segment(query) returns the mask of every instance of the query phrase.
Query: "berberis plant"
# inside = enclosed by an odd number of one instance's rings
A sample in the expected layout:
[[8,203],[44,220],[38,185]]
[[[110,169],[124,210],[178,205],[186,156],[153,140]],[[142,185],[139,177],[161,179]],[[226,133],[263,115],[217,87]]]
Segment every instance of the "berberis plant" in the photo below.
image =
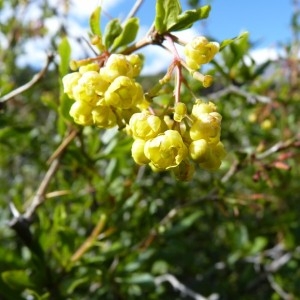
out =
[[[100,26],[101,6],[92,13],[90,20],[91,36],[91,43],[97,52],[96,56],[77,61],[71,61],[70,66],[73,71],[62,78],[64,92],[74,101],[71,105],[69,113],[75,123],[84,126],[92,125],[105,129],[116,126],[133,137],[132,156],[135,162],[140,165],[148,165],[155,171],[171,170],[179,180],[191,180],[195,170],[194,164],[210,171],[215,171],[219,168],[226,153],[223,145],[220,140],[222,116],[218,113],[216,105],[197,98],[189,86],[190,77],[199,80],[205,88],[210,86],[213,80],[212,76],[200,73],[201,66],[212,61],[215,56],[224,46],[233,40],[228,40],[222,45],[203,36],[197,36],[189,41],[183,41],[177,37],[175,33],[189,28],[197,21],[208,17],[210,10],[210,6],[204,6],[200,8],[182,12],[179,0],[157,0],[156,5],[156,14],[154,22],[146,37],[132,44],[136,38],[139,27],[139,20],[135,17],[129,17],[123,25],[118,19],[113,19],[107,24],[103,34]],[[143,47],[152,44],[160,46],[170,53],[173,59],[165,75],[160,79],[158,83],[145,92],[137,80],[142,70],[144,58],[136,52]],[[182,101],[181,96],[182,84],[190,91],[190,101],[186,103]],[[167,97],[168,101],[162,96],[167,93],[165,87],[174,79],[174,89],[171,97]],[[178,47],[183,47],[184,58],[180,57]]]

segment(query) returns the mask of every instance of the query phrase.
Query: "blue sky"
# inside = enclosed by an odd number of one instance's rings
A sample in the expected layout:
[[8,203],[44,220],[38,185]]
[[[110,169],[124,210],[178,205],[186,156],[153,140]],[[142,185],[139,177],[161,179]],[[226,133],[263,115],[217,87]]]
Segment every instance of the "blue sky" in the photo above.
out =
[[[259,63],[269,58],[277,59],[279,51],[277,46],[279,42],[286,43],[291,40],[291,32],[290,25],[293,8],[292,4],[293,0],[201,0],[202,5],[211,3],[212,9],[209,18],[203,21],[197,22],[192,29],[182,33],[180,37],[187,41],[197,35],[207,35],[219,41],[237,36],[243,31],[249,31],[251,41],[256,42],[256,46],[252,53],[252,57]],[[104,15],[102,16],[103,24],[110,19],[107,15],[124,19],[136,2],[136,0],[72,0],[70,6],[69,16],[67,19],[67,24],[73,51],[72,59],[82,58],[81,48],[76,43],[76,38],[81,37],[88,39],[89,25],[89,17],[92,12],[98,5],[102,4]],[[60,26],[61,19],[54,16],[44,20],[44,21],[49,30],[49,36],[44,38],[27,41],[24,46],[24,55],[18,57],[20,65],[29,65],[39,67],[44,65],[46,54],[50,46],[50,41],[51,33],[54,37]],[[169,60],[168,54],[156,45],[143,50],[147,59],[144,74],[156,73],[167,68]],[[144,0],[137,15],[140,19],[141,26],[139,36],[140,39],[146,32],[154,19],[155,11],[155,0]],[[36,0],[30,7],[31,11],[27,15],[33,22],[37,22],[42,15],[37,4],[44,0]],[[59,0],[48,0],[50,4],[63,14],[63,1]],[[5,15],[14,14],[14,11],[4,10],[0,12],[0,19],[4,19]],[[5,45],[6,41],[6,37],[0,33],[0,44]],[[185,4],[188,0],[182,0],[183,10],[188,8]],[[35,53],[34,58],[31,53]]]
[[[272,46],[281,41],[286,42],[291,38],[290,21],[293,11],[292,0],[206,0],[202,1],[203,4],[211,3],[212,9],[209,17],[207,21],[197,23],[195,27],[201,32],[212,36],[219,40],[230,38],[236,36],[242,31],[249,31],[253,41],[258,41],[261,47]],[[149,25],[153,21],[155,10],[155,0],[144,0],[138,14],[141,19],[142,24]],[[135,2],[134,0],[123,0],[110,11],[110,15],[124,17]],[[186,1],[182,1],[184,10],[187,8]],[[112,0],[105,0],[103,2],[107,2]]]

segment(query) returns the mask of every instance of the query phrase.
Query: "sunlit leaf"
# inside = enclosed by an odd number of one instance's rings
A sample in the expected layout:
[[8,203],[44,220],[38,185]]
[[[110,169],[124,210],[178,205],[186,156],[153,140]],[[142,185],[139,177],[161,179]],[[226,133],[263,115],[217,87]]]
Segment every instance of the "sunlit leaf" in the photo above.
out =
[[177,17],[176,22],[174,25],[168,28],[168,31],[177,31],[187,29],[191,27],[195,22],[208,17],[211,7],[207,5],[200,8],[191,10],[188,10],[184,12]]
[[181,7],[180,2],[177,0],[157,0],[156,3],[156,11],[155,22],[154,22],[156,30],[160,33],[164,33],[165,32],[175,24],[179,14],[180,14],[182,10]]
[[139,26],[139,19],[134,17],[135,18],[132,18],[128,19],[124,26],[120,35],[115,39],[113,44],[112,46],[112,50],[116,50],[115,49],[126,45],[134,41],[138,32]]
[[111,19],[113,20],[109,21],[105,28],[103,39],[104,39],[104,44],[108,50],[111,46],[112,46],[116,38],[120,35],[122,31],[122,27],[120,23],[119,19]]
[[93,12],[90,17],[90,26],[91,32],[95,35],[101,36],[101,29],[100,25],[101,17],[101,6],[98,6]]

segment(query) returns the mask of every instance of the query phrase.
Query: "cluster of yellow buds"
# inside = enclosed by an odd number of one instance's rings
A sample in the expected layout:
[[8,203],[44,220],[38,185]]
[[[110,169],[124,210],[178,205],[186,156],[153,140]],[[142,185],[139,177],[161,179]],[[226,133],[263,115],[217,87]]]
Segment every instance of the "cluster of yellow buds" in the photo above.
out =
[[[133,54],[128,55],[116,54],[111,54],[106,61],[100,60],[79,67],[77,71],[64,76],[63,81],[64,91],[70,98],[75,100],[70,110],[70,114],[76,123],[84,126],[93,125],[103,128],[118,126],[126,131],[134,139],[131,150],[134,161],[139,165],[148,165],[155,171],[171,170],[179,180],[188,180],[192,178],[195,169],[194,164],[198,165],[202,168],[211,171],[218,170],[225,155],[224,146],[220,140],[221,128],[221,116],[212,102],[207,102],[197,99],[189,113],[186,105],[180,101],[178,92],[174,107],[163,108],[162,112],[150,108],[140,84],[136,82],[136,77],[140,74],[142,67],[142,61],[139,55]],[[200,79],[204,86],[209,86],[212,79],[209,75],[205,76],[196,71],[201,65],[211,61],[219,49],[219,44],[215,42],[209,42],[205,37],[197,37],[185,46],[186,64],[182,63],[196,79]],[[161,88],[160,82],[157,88]]]
[[98,63],[92,63],[79,67],[78,71],[66,75],[62,78],[65,93],[75,101],[70,110],[70,114],[75,123],[86,126],[89,125],[95,125],[102,128],[109,128],[123,123],[124,127],[126,123],[124,120],[130,118],[131,114],[136,111],[137,107],[142,106],[145,102],[143,90],[140,84],[135,81],[135,77],[139,76],[142,66],[142,59],[136,54],[132,54],[127,56],[119,54],[111,54],[102,68]]

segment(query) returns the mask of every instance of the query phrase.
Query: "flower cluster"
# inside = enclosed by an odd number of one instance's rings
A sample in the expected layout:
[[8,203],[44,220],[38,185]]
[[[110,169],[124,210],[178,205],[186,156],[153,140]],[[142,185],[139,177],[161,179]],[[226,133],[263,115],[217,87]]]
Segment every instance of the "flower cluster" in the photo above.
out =
[[193,161],[205,170],[214,171],[220,167],[222,160],[225,156],[225,148],[220,140],[221,126],[221,115],[216,111],[216,107],[212,102],[206,103],[198,99],[193,106],[191,114],[187,114],[187,109],[184,103],[178,103],[175,107],[172,120],[166,118],[162,119],[147,112],[142,112],[133,114],[129,123],[129,131],[135,140],[132,146],[132,156],[136,163],[141,165],[148,164],[155,170],[167,170],[172,169],[177,178],[184,180],[188,180],[192,177],[194,170]]
[[[137,54],[126,55],[118,54],[111,54],[106,61],[102,60],[80,66],[78,71],[66,75],[63,79],[64,92],[71,98],[75,100],[70,110],[70,114],[76,123],[82,125],[93,125],[103,128],[118,126],[126,131],[134,139],[131,150],[134,161],[139,165],[148,165],[155,171],[171,170],[179,180],[190,180],[195,170],[194,164],[198,165],[202,168],[211,171],[218,170],[225,155],[224,146],[220,140],[221,128],[221,116],[212,102],[207,102],[197,99],[189,112],[186,105],[179,100],[180,92],[175,95],[175,105],[166,107],[160,106],[155,110],[146,100],[152,101],[165,83],[165,79],[169,81],[171,77],[169,72],[146,96],[140,84],[135,81],[142,68],[142,60]],[[184,50],[186,57],[185,62],[176,60],[170,69],[186,67],[193,77],[202,81],[204,88],[212,83],[212,77],[208,75],[203,75],[196,71],[201,65],[211,61],[219,49],[219,44],[215,42],[209,42],[205,37],[197,37],[185,46]],[[176,82],[178,92],[184,80],[180,77]]]
[[75,101],[70,110],[70,114],[76,124],[87,126],[88,125],[95,125],[102,128],[109,128],[120,124],[134,112],[137,107],[142,106],[145,102],[143,90],[140,84],[135,81],[135,77],[138,76],[142,67],[142,61],[138,55],[132,54],[127,56],[119,54],[111,54],[104,65],[101,69],[98,63],[92,63],[80,67],[78,71],[68,74],[62,79],[65,93]]

